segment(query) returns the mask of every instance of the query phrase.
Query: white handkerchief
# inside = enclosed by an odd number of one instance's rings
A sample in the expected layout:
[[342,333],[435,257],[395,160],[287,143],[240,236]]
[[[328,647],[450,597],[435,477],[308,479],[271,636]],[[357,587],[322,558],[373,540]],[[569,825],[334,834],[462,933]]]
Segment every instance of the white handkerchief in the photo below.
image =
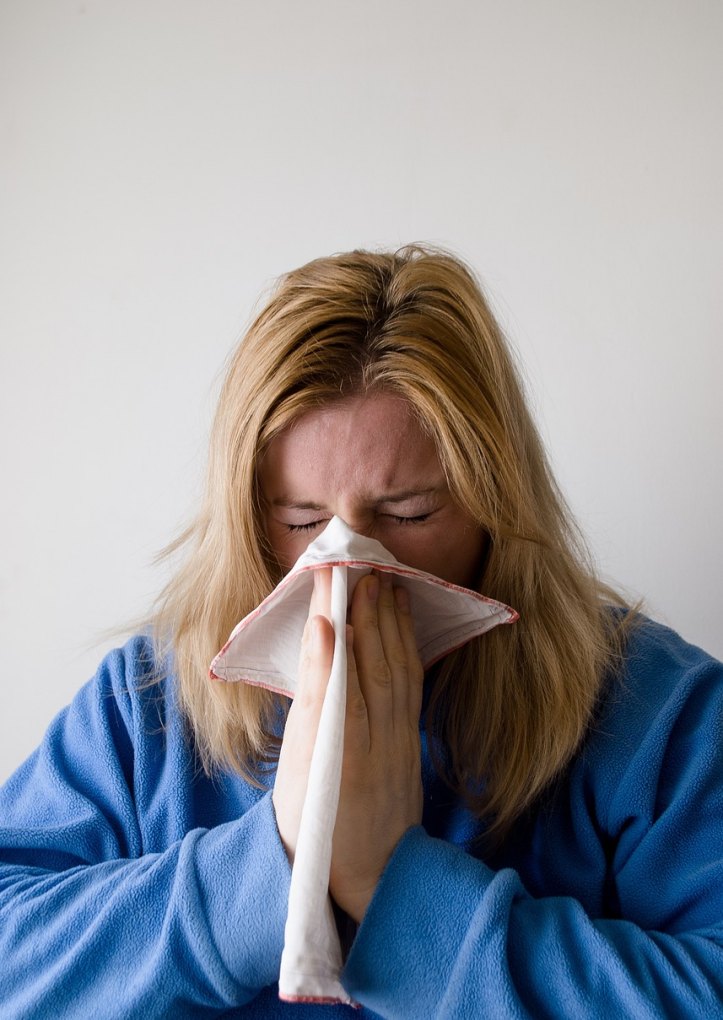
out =
[[293,697],[301,643],[313,589],[313,571],[332,566],[331,619],[335,635],[334,656],[313,753],[292,873],[279,984],[280,997],[292,1001],[351,1002],[340,981],[342,954],[328,891],[332,838],[339,796],[346,697],[346,616],[357,580],[374,569],[395,574],[395,585],[408,589],[420,658],[425,669],[452,650],[501,623],[513,623],[518,614],[509,607],[427,573],[401,564],[378,541],[355,534],[340,518],[334,517],[268,597],[235,627],[226,644],[211,663],[210,677],[221,680],[249,682]]

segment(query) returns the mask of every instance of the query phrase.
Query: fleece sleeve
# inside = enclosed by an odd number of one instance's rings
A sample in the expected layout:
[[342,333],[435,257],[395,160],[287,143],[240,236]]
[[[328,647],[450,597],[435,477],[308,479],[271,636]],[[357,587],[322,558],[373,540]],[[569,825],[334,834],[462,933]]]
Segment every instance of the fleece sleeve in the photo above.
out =
[[[290,870],[279,840],[269,795],[258,798],[240,818],[209,828],[193,828],[157,852],[145,852],[133,794],[134,749],[130,738],[131,710],[120,656],[106,661],[96,678],[54,722],[40,748],[0,791],[0,998],[3,1016],[30,1018],[213,1015],[251,1000],[262,987],[277,981]],[[178,797],[173,766],[161,760],[158,799]]]
[[629,1017],[642,1020],[676,1017],[704,1020],[723,1019],[723,703],[720,667],[716,664],[687,679],[663,704],[655,719],[613,746],[619,750],[600,765],[596,789],[587,761],[579,766],[580,786],[574,793],[577,827],[590,830],[589,844],[608,856],[607,881],[615,908],[603,917],[589,916],[576,896],[530,895],[515,869],[494,870],[457,847],[431,837],[420,827],[411,829],[401,841],[383,875],[348,958],[342,981],[357,1001],[387,1017],[489,1017],[495,1020]]

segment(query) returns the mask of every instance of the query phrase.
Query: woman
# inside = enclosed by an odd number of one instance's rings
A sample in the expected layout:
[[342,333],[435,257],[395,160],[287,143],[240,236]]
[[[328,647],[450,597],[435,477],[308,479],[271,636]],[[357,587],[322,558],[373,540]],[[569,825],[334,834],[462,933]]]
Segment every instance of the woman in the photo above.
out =
[[0,795],[0,999],[3,1016],[140,1016],[346,1014],[347,1007],[279,1003],[276,989],[290,872],[313,740],[331,656],[330,624],[311,612],[293,708],[259,687],[209,682],[208,665],[236,623],[265,597],[333,514],[380,542],[401,561],[511,605],[521,618],[454,651],[424,677],[412,636],[413,605],[376,574],[359,583],[352,600],[344,765],[329,884],[343,931],[351,930],[343,982],[365,1015],[465,1017],[723,1017],[723,666],[632,610],[594,577],[552,478],[507,347],[470,271],[448,254],[413,247],[393,254],[353,253],[315,261],[285,277],[233,356],[214,423],[205,502],[198,519],[175,546],[187,545],[186,562],[162,596],[149,633],[110,655]]

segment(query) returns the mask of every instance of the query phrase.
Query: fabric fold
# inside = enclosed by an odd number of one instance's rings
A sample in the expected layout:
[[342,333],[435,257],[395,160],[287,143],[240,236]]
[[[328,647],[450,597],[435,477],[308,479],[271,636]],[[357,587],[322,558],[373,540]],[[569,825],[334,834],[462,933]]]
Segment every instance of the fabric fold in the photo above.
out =
[[346,626],[348,609],[357,581],[372,570],[387,571],[396,575],[394,583],[409,590],[418,649],[425,669],[447,653],[501,623],[513,623],[518,617],[514,609],[397,561],[379,542],[354,533],[340,518],[334,517],[268,597],[235,627],[223,648],[210,664],[211,679],[248,682],[293,697],[303,631],[308,616],[316,569],[332,567],[330,615],[335,637],[333,658],[310,768],[292,873],[279,982],[279,996],[287,1001],[353,1002],[341,984],[342,952],[328,889],[333,833],[338,803],[342,765],[347,673]]

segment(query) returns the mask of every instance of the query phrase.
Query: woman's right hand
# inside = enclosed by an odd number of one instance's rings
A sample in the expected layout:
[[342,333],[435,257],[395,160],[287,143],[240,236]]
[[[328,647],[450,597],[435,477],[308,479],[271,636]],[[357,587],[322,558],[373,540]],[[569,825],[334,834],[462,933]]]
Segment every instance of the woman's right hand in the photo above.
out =
[[314,585],[309,614],[302,637],[297,690],[287,718],[272,798],[278,830],[289,861],[293,863],[313,750],[322,706],[331,669],[334,647],[334,631],[330,621],[331,567],[314,571]]

